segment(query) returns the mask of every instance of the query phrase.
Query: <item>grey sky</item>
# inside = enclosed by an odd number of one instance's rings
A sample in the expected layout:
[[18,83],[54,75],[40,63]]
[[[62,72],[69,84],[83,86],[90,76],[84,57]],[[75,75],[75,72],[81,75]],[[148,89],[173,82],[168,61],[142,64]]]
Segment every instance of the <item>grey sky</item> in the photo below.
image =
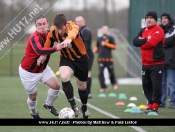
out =
[[[105,5],[104,4],[102,0],[87,0],[87,1],[86,5],[83,4],[84,0],[59,0],[58,5],[57,9],[58,8],[62,10],[67,9],[73,8],[72,9],[78,10],[82,10],[84,7],[88,8],[94,6],[92,7],[101,8]],[[123,9],[121,8],[125,8],[129,7],[129,0],[113,0],[115,1],[116,11]],[[110,4],[112,0],[108,0],[108,4],[109,3],[107,10],[108,9],[109,12],[111,8],[110,8],[112,4]],[[56,7],[55,8],[56,10]]]

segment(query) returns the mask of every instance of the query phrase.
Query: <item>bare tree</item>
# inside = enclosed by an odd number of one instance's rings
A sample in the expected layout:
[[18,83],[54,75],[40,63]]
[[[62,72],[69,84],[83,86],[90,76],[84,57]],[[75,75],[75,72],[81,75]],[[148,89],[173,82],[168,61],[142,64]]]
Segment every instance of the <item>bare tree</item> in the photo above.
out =
[[109,25],[109,20],[107,6],[108,8],[108,0],[104,0],[104,16],[105,24],[108,25]]

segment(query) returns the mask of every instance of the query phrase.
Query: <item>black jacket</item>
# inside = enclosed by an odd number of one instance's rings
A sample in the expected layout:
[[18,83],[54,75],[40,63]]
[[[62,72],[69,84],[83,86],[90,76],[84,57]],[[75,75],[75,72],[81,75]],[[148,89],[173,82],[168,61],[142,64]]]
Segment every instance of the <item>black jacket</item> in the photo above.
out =
[[[108,36],[104,35],[102,37],[98,37],[97,41],[97,45],[96,46],[98,49],[98,58],[113,58],[112,55],[112,49],[115,49],[116,47],[115,41],[113,37],[112,36]],[[104,42],[108,43],[108,45],[102,46],[101,43],[102,41],[106,41]]]
[[83,40],[85,44],[88,55],[90,51],[91,53],[92,51],[92,35],[90,30],[87,26],[83,26],[80,30],[82,37]]
[[165,35],[165,64],[164,66],[168,68],[174,68],[175,70],[175,23],[173,19],[171,17],[169,24],[168,24],[165,26],[161,25],[163,24],[160,25],[164,31]]

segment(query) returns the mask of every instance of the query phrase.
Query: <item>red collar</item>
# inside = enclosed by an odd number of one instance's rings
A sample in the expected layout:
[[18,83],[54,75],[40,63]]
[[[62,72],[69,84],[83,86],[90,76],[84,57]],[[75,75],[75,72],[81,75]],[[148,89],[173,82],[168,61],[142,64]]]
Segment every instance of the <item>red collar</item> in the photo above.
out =
[[46,34],[42,34],[40,33],[36,30],[35,32],[37,32],[35,33],[42,37],[47,37],[48,31]]

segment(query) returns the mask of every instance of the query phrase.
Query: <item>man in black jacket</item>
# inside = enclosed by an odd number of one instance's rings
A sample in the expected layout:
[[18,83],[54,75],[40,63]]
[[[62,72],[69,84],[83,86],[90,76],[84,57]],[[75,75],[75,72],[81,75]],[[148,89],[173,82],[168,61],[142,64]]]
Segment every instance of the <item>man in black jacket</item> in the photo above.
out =
[[81,35],[82,35],[82,38],[85,44],[88,56],[89,56],[88,72],[87,87],[88,95],[88,99],[92,98],[91,91],[91,86],[92,82],[91,75],[91,70],[94,58],[94,53],[92,51],[92,35],[90,29],[86,26],[85,19],[81,16],[77,16],[75,19],[76,24],[79,26]]
[[167,88],[171,89],[170,90],[170,97],[169,108],[175,108],[175,25],[174,21],[171,17],[169,13],[162,13],[161,16],[161,25],[160,25],[164,31],[165,35],[165,60],[163,76],[162,81],[162,90],[161,107],[165,107],[166,103]]

